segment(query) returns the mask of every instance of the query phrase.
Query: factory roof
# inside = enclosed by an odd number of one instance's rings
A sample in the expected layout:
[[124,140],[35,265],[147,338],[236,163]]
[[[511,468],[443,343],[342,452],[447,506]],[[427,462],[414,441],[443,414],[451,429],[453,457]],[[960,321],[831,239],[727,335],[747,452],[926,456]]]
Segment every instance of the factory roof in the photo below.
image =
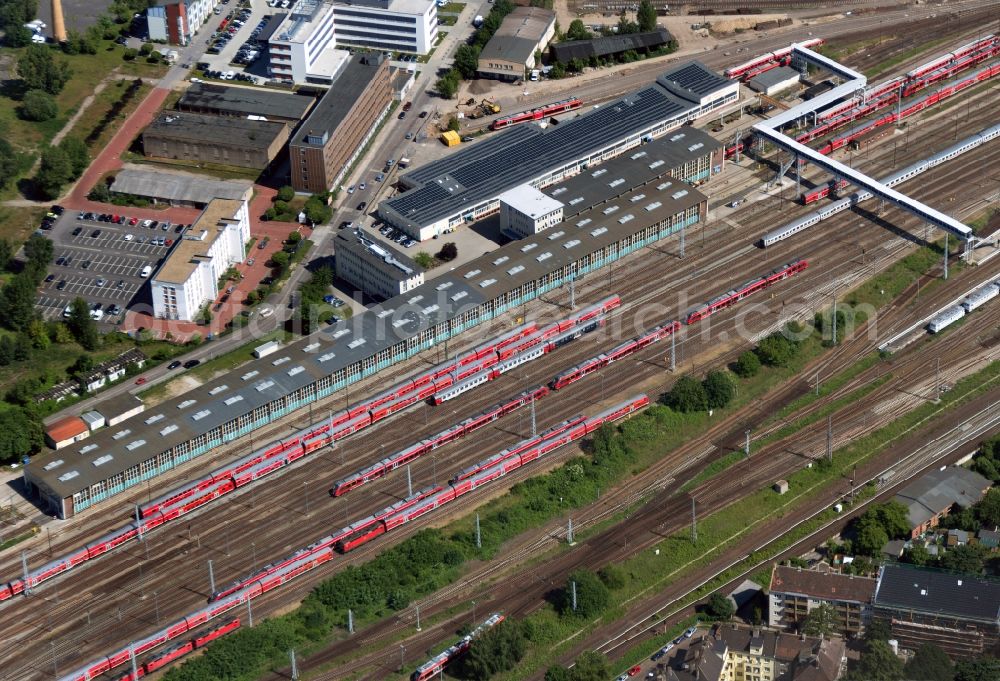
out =
[[780,66],[766,71],[756,76],[750,80],[749,85],[754,89],[763,91],[791,80],[798,80],[800,76],[799,72],[789,67]]
[[499,200],[523,214],[535,219],[549,214],[563,207],[563,203],[542,192],[530,185],[524,184],[507,191],[500,195]]
[[254,183],[249,180],[217,180],[201,175],[176,171],[160,171],[126,167],[116,174],[112,186],[112,191],[173,202],[186,202],[205,205],[215,198],[232,199],[249,199]]
[[314,97],[248,87],[229,86],[210,83],[193,83],[187,90],[178,102],[177,108],[182,110],[186,108],[197,109],[245,116],[254,115],[270,119],[278,118],[297,121],[303,118],[316,101]]
[[182,236],[180,241],[169,254],[161,267],[152,278],[158,282],[182,284],[186,282],[201,260],[209,258],[209,252],[214,242],[224,232],[227,221],[232,220],[243,205],[243,201],[223,199],[214,199],[204,210],[195,222]]
[[313,108],[310,114],[301,125],[291,141],[291,145],[304,146],[324,146],[329,137],[343,121],[376,74],[383,58],[381,53],[354,54],[326,93]]
[[565,163],[576,161],[663,121],[686,114],[694,106],[669,94],[661,87],[652,85],[579,116],[543,130],[535,124],[522,124],[406,174],[402,179],[404,185],[416,187],[380,204],[379,211],[400,217],[394,221],[423,226],[453,215],[518,185],[528,182]]
[[638,50],[656,48],[674,39],[666,28],[660,27],[652,31],[629,34],[606,36],[585,40],[568,41],[554,44],[550,46],[550,52],[557,61],[564,63],[577,59],[588,59],[594,56],[598,57],[603,56],[617,54],[631,50]]
[[504,18],[502,24],[483,48],[479,56],[480,67],[485,67],[490,60],[502,60],[524,64],[530,59],[536,50],[544,46],[540,44],[555,21],[555,12],[541,8],[518,6]]
[[277,137],[283,133],[286,127],[284,122],[261,121],[242,118],[215,116],[178,111],[162,112],[144,131],[143,135],[155,135],[196,144],[224,142],[259,149],[268,149]]
[[943,511],[946,511],[956,504],[964,508],[970,507],[982,498],[984,491],[990,487],[990,481],[976,472],[957,466],[951,466],[941,470],[933,470],[908,485],[897,493],[895,500],[907,507],[909,520],[912,528],[918,527]]
[[955,573],[888,562],[880,571],[874,597],[874,607],[914,612],[943,615],[1000,624],[1000,583],[974,574]]
[[440,323],[456,317],[552,271],[705,200],[697,190],[689,187],[686,195],[677,198],[648,189],[642,191],[650,196],[637,202],[628,194],[538,234],[510,243],[351,318],[323,329],[266,357],[162,403],[113,427],[96,432],[69,462],[45,470],[46,457],[39,457],[32,465],[32,479],[64,498],[73,494],[239,416],[356,363]]
[[657,83],[679,98],[697,103],[703,97],[707,96],[723,88],[733,85],[732,81],[720,76],[699,61],[692,61],[670,70],[659,77]]
[[410,278],[422,271],[417,264],[407,256],[383,243],[377,242],[358,231],[345,229],[338,232],[335,238],[334,245],[335,252],[344,249],[349,250],[359,258],[365,260],[389,277],[396,281],[402,281]]
[[670,194],[689,188],[682,179],[670,179],[671,171],[687,162],[706,155],[719,148],[722,144],[704,132],[686,125],[662,137],[591,168],[557,185],[546,187],[542,192],[564,203],[564,220],[607,200],[655,180],[662,193],[670,187]]

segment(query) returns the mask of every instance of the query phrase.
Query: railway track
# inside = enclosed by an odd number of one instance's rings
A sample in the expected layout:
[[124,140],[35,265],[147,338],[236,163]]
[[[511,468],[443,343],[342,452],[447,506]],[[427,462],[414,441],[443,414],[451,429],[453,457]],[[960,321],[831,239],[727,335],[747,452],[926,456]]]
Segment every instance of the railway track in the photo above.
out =
[[[224,509],[210,507],[187,523],[191,531],[179,526],[152,533],[151,544],[129,546],[114,559],[105,559],[72,574],[74,587],[69,595],[59,579],[36,596],[7,607],[17,625],[10,634],[18,645],[5,651],[3,665],[11,678],[27,678],[46,673],[47,661],[54,653],[57,669],[71,667],[88,655],[121,644],[124,630],[139,634],[154,627],[157,613],[162,622],[191,609],[207,592],[204,559],[216,559],[217,583],[221,584],[310,541],[341,522],[336,505],[332,513],[319,512],[328,482],[372,459],[376,447],[394,447],[414,439],[414,431],[432,432],[463,417],[455,414],[423,407],[410,411],[361,440],[349,440],[333,451],[270,482],[265,490],[251,489],[228,500]],[[766,270],[791,255],[759,252],[748,244],[769,222],[763,215],[737,230],[714,228],[714,234],[746,243],[722,258],[691,247],[688,259],[679,262],[661,245],[652,257],[675,266],[677,280],[727,274],[717,288],[723,291],[731,282],[731,270],[747,260],[746,273]],[[633,257],[608,272],[620,282],[628,280],[631,290],[649,289],[632,301],[628,295],[618,329],[634,325],[641,308],[674,295],[681,299],[684,287],[662,283],[662,274],[649,266],[649,255]],[[593,380],[583,393],[571,390],[570,397],[539,402],[539,424],[554,422],[580,410],[580,404],[598,406],[610,393],[627,388],[607,374],[600,385]],[[812,279],[790,280],[781,292],[789,296],[814,291],[831,270],[846,264],[842,247],[825,243],[818,232],[788,247],[827,262]],[[560,367],[532,367],[495,387],[506,393],[538,381],[595,353],[597,343],[584,343],[552,356]],[[397,476],[356,499],[349,496],[342,505],[348,520],[380,507],[404,493],[405,485]],[[417,476],[427,476],[429,462],[441,478],[463,462],[480,459],[484,451],[473,442],[463,442],[423,465]],[[299,599],[307,586],[328,574],[324,572],[258,605],[261,615]],[[598,273],[579,286],[581,300],[612,289]],[[885,236],[857,226],[844,231],[875,247]],[[504,419],[492,435],[506,442],[518,439],[525,432],[513,433],[513,420]],[[682,339],[679,356],[695,358],[701,333]],[[494,401],[491,395],[469,394],[468,413]],[[337,563],[353,564],[378,552],[384,543],[379,543],[367,550]],[[642,354],[643,376],[663,375],[662,364],[653,368]],[[2,575],[17,574],[16,559],[7,558]],[[684,307],[663,306],[663,318],[680,310]],[[302,503],[304,486],[313,508],[308,512]],[[968,175],[955,174],[955,187],[968,182]],[[88,600],[99,604],[90,612],[80,605]],[[253,535],[255,544],[249,547],[238,538]],[[699,291],[698,300],[712,296],[714,289]],[[230,526],[237,529],[237,541],[232,542]],[[275,520],[275,512],[286,515],[282,521]],[[893,259],[888,252],[878,263]],[[455,512],[482,502],[478,499]],[[293,420],[301,425],[305,414]]]

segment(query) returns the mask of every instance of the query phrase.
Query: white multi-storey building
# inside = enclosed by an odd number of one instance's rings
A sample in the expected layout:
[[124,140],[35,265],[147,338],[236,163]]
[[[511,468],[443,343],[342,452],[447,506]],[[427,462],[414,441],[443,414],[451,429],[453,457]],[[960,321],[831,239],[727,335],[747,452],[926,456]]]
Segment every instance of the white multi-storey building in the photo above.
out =
[[338,45],[361,47],[418,54],[425,54],[433,48],[437,37],[438,18],[436,0],[354,0],[350,3],[334,2],[336,41]]
[[334,49],[336,45],[421,54],[427,53],[434,45],[437,35],[437,10],[435,0],[355,0],[350,3],[298,0],[268,40],[270,74],[273,78],[295,83],[332,84],[349,59],[348,51]]
[[564,204],[528,184],[523,184],[503,193],[499,196],[500,208],[501,229],[511,237],[519,239],[546,230],[562,221]]
[[248,204],[243,200],[214,199],[206,207],[198,219],[175,246],[151,280],[154,317],[193,322],[201,307],[215,298],[218,293],[218,282],[227,268],[244,260],[244,248],[250,237]]

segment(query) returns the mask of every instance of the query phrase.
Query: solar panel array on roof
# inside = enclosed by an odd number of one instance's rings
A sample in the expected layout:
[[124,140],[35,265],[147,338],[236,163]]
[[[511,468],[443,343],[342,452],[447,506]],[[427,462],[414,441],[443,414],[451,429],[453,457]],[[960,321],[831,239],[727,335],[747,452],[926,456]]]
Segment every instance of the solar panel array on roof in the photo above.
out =
[[698,103],[700,99],[715,92],[724,87],[731,86],[732,82],[720,76],[698,61],[692,61],[669,71],[660,76],[657,80],[659,84],[678,96],[693,102]]
[[[500,134],[497,138],[511,137],[511,143],[504,139],[491,145],[492,153],[475,150],[471,154],[450,156],[404,177],[404,183],[421,186],[381,203],[380,210],[391,223],[396,215],[404,223],[423,226],[460,212],[466,207],[496,196],[506,190],[544,174],[547,170],[582,157],[661,121],[683,113],[691,106],[676,99],[657,87],[649,86],[630,96],[543,131],[531,124],[517,127]],[[532,128],[534,133],[520,132]]]

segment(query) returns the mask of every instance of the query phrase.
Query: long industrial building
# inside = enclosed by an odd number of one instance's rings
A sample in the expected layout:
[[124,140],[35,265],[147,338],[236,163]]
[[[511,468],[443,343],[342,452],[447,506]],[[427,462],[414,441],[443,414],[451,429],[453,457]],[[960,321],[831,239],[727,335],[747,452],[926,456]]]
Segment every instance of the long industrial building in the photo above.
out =
[[523,124],[400,176],[400,183],[407,191],[379,204],[379,213],[385,221],[416,239],[423,241],[500,210],[499,195],[523,183],[542,188],[582,172],[589,167],[620,155],[736,100],[739,95],[739,83],[723,78],[695,60],[679,66],[664,73],[651,85],[607,104],[603,104],[587,113],[544,130],[536,124]]
[[[68,447],[55,454],[39,456],[24,469],[25,483],[49,511],[65,518],[160,475],[212,449],[254,431],[284,415],[448,340],[461,332],[494,319],[558,287],[610,265],[629,254],[703,220],[707,212],[707,198],[688,183],[664,178],[657,162],[639,151],[607,168],[591,168],[588,172],[595,187],[588,196],[601,199],[547,230],[507,244],[365,312],[283,348],[263,360],[192,390],[105,430],[95,432],[82,447]],[[615,176],[604,173],[613,168]]]

